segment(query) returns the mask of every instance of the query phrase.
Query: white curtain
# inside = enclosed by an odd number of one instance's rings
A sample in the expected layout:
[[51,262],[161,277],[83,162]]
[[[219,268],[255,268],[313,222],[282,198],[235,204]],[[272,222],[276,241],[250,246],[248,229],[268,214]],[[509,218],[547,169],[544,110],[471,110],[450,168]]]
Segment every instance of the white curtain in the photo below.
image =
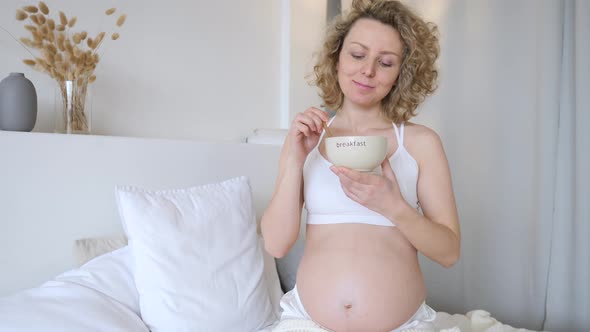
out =
[[462,229],[462,257],[460,263],[448,271],[424,259],[422,261],[429,288],[429,303],[437,309],[457,313],[478,309],[490,311],[494,317],[510,325],[537,330],[560,331],[590,331],[590,117],[590,0],[406,0],[427,18],[438,23],[441,34],[440,89],[422,108],[416,121],[433,127],[442,137],[452,170]]
[[547,192],[554,192],[552,214],[546,218],[540,226],[550,234],[543,236],[551,240],[543,248],[549,255],[547,280],[545,329],[560,331],[590,331],[590,252],[590,158],[590,2],[586,0],[568,0],[563,6],[563,53],[562,53],[557,134],[553,139],[557,148],[556,153],[557,158],[552,174],[553,183],[541,189]]

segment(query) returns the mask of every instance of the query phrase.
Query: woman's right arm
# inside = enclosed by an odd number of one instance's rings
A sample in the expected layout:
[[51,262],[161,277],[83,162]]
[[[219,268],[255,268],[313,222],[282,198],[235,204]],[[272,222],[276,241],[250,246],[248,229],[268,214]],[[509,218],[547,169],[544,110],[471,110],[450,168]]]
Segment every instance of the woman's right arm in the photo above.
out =
[[280,156],[278,174],[272,199],[262,217],[261,228],[266,251],[273,256],[279,258],[287,254],[299,236],[301,215],[303,203],[303,166],[308,153],[316,146],[323,130],[322,123],[327,121],[328,117],[326,113],[316,108],[311,108],[296,116],[286,138]]

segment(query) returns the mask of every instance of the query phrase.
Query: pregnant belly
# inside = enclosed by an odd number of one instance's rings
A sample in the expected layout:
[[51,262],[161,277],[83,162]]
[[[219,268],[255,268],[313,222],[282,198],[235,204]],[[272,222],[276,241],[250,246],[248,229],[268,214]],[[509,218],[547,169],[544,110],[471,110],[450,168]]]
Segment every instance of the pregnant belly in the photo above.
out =
[[[425,287],[415,250],[406,247],[388,252],[375,252],[375,248],[392,247],[387,244],[375,246],[375,241],[383,240],[367,237],[365,241],[356,241],[354,247],[342,248],[342,238],[332,246],[330,241],[322,241],[320,246],[308,237],[305,252],[299,267],[297,278],[297,287],[303,306],[314,321],[326,328],[335,331],[390,331],[400,326],[413,316],[425,298]],[[392,241],[389,237],[386,241]]]

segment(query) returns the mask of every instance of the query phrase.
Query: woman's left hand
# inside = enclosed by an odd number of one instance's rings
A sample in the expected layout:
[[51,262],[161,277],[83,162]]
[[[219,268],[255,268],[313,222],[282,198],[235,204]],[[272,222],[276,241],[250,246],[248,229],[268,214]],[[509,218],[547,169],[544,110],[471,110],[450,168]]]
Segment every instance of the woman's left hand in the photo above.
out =
[[339,178],[343,191],[348,197],[367,208],[385,216],[391,215],[392,210],[397,209],[403,204],[407,204],[401,194],[396,177],[387,158],[381,163],[382,171],[382,175],[360,172],[344,167],[331,166],[330,168]]

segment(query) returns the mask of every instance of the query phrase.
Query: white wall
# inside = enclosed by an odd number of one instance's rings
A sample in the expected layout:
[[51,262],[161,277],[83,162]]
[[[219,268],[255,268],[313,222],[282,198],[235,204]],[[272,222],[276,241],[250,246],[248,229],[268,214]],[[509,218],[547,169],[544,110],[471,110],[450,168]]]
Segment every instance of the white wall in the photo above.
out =
[[317,93],[317,88],[308,84],[308,80],[307,76],[313,73],[314,55],[319,49],[323,40],[326,26],[326,13],[327,5],[326,0],[296,0],[291,2],[291,48],[290,53],[291,63],[290,67],[289,114],[291,120],[297,113],[302,112],[309,107],[314,106],[319,108],[322,102]]
[[[114,25],[104,14],[105,8],[114,7],[128,14],[127,22],[121,30],[121,37],[117,42],[108,41],[101,50],[102,60],[97,69],[98,79],[94,85],[93,124],[95,134],[152,137],[227,140],[240,140],[258,127],[277,127],[279,122],[280,34],[280,2],[275,0],[231,1],[178,0],[162,1],[99,1],[45,0],[51,9],[64,11],[67,15],[78,16],[77,27],[95,33],[102,30],[109,32]],[[22,64],[21,60],[31,56],[7,34],[0,30],[0,80],[12,72],[24,72],[36,86],[39,102],[39,112],[35,132],[52,132],[54,127],[53,100],[55,83],[47,75],[35,71]],[[26,35],[22,23],[15,20],[15,10],[28,3],[18,0],[2,0],[0,4],[0,24],[18,38]]]

